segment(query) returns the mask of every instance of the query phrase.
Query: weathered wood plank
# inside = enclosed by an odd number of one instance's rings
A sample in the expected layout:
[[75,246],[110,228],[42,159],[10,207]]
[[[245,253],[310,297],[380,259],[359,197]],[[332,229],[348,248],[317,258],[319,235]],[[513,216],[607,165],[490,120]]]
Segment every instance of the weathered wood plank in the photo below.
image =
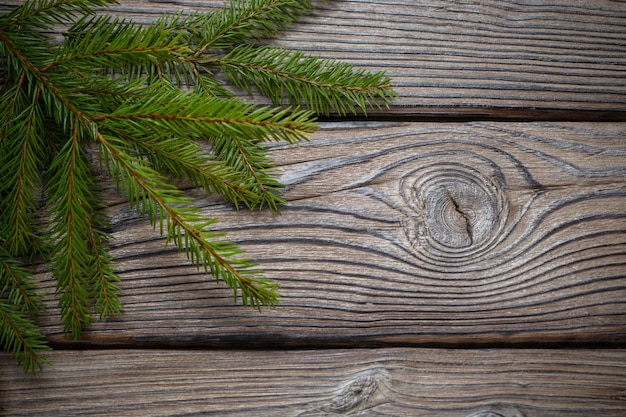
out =
[[[386,70],[392,77],[401,97],[393,112],[448,117],[457,115],[478,118],[485,116],[551,120],[562,117],[571,117],[571,110],[597,112],[626,111],[624,72],[626,57],[626,6],[623,2],[605,1],[485,1],[477,2],[421,1],[407,0],[394,2],[363,0],[318,2],[319,12],[281,39],[281,43],[328,57],[345,59],[357,65]],[[595,117],[607,117],[601,113]]]
[[[505,118],[531,120],[571,119],[575,120],[626,119],[626,4],[620,1],[600,0],[585,1],[555,0],[547,2],[490,0],[486,1],[405,0],[399,1],[352,0],[348,1],[316,1],[317,11],[277,39],[277,43],[323,57],[341,59],[367,69],[388,71],[401,97],[393,107],[392,113],[416,117]],[[123,17],[149,22],[168,13],[187,12],[223,7],[224,0],[195,1],[179,0],[121,0],[119,5],[111,7],[110,11]],[[21,0],[9,0],[14,4]]]
[[[623,2],[596,0],[592,1],[504,2],[496,0],[479,2],[417,1],[386,1],[362,0],[316,2],[317,11],[277,40],[280,44],[326,57],[341,59],[372,70],[385,70],[391,76],[401,97],[393,108],[393,113],[454,117],[504,117],[548,120],[572,117],[572,113],[588,111],[588,118],[605,118],[618,111],[623,119],[626,107],[626,7]],[[224,1],[195,2],[179,1],[156,2],[123,0],[121,7],[123,13],[147,21],[156,15],[186,8],[220,7]]]
[[58,351],[49,355],[54,364],[42,374],[26,377],[5,355],[0,356],[0,413],[16,417],[21,416],[161,416],[231,415],[250,416],[330,416],[349,415],[372,416],[504,417],[623,416],[626,412],[626,351],[558,350],[484,350],[377,349],[373,350],[289,351]]
[[[165,248],[157,233],[121,205],[111,206],[114,232],[113,252],[118,258],[125,308],[123,316],[94,325],[85,335],[85,343],[164,346],[177,345],[273,347],[284,346],[422,346],[590,343],[625,343],[626,328],[626,124],[476,123],[450,124],[404,123],[328,124],[302,147],[275,144],[272,155],[282,168],[288,202],[280,216],[264,212],[237,212],[215,200],[199,200],[207,215],[221,218],[218,227],[244,246],[281,285],[282,300],[277,308],[259,312],[234,305],[231,292],[191,267],[175,249]],[[62,336],[54,300],[47,299],[49,314],[40,319],[46,333],[59,345],[72,342]],[[43,272],[39,275],[48,294],[54,292],[54,282]]]

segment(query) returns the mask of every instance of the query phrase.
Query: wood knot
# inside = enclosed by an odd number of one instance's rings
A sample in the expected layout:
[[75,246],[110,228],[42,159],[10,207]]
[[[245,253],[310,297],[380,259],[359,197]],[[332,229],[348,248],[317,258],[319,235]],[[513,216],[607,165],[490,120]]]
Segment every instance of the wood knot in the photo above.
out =
[[357,375],[351,380],[343,385],[333,397],[332,402],[322,408],[322,411],[335,414],[347,414],[370,407],[385,401],[385,397],[381,390],[384,385],[384,381],[389,378],[385,372],[377,371],[367,371]]
[[471,246],[473,242],[473,227],[474,219],[470,217],[467,209],[467,201],[462,200],[458,190],[444,187],[439,189],[434,190],[426,197],[425,206],[426,211],[425,218],[426,226],[434,239],[444,246],[452,248],[459,248]]
[[497,197],[485,185],[460,176],[459,178],[449,178],[430,184],[418,191],[418,197],[424,209],[424,224],[427,232],[433,240],[442,247],[452,250],[467,248],[480,245],[492,235],[498,224],[498,213],[499,209]]
[[499,180],[500,175],[491,172],[483,173],[471,166],[444,164],[414,171],[401,182],[401,191],[404,199],[414,211],[411,215],[411,221],[405,222],[405,231],[415,249],[437,259],[462,257],[483,251],[499,237],[507,218],[508,206],[503,186]]

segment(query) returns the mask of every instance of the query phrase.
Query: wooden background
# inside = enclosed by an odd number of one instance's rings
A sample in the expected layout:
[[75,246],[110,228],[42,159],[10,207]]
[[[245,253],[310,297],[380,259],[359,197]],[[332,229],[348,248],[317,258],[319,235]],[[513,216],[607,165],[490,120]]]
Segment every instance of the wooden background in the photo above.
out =
[[[299,146],[272,144],[272,157],[281,168],[288,202],[279,214],[238,211],[211,197],[199,200],[207,215],[220,217],[218,227],[243,246],[282,287],[279,307],[260,312],[233,304],[231,291],[196,271],[111,192],[109,212],[114,223],[114,250],[122,278],[124,315],[93,325],[79,343],[62,335],[52,281],[42,265],[37,271],[49,299],[41,324],[56,350],[47,356],[54,363],[38,376],[25,375],[6,355],[0,355],[0,414],[10,416],[197,416],[201,415],[286,416],[447,416],[471,417],[626,416],[626,2],[595,0],[448,1],[444,0],[340,1],[316,2],[317,10],[275,42],[317,55],[342,59],[360,67],[388,71],[400,96],[389,111],[373,111],[368,118],[327,119],[310,141]],[[165,13],[221,6],[222,1],[170,1],[124,0],[113,12],[147,22]]]

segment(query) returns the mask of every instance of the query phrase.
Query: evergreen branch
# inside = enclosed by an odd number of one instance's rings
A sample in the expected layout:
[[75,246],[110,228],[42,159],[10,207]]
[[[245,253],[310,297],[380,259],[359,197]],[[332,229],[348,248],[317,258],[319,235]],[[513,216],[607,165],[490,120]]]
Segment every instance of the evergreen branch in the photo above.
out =
[[[105,0],[30,0],[0,16],[0,339],[5,349],[32,371],[46,361],[38,354],[47,347],[33,320],[41,305],[33,283],[14,258],[42,245],[56,283],[64,330],[78,337],[94,311],[102,317],[120,312],[119,283],[107,245],[106,220],[85,146],[94,141],[100,145],[99,160],[104,162],[120,190],[126,189],[128,202],[141,213],[187,256],[193,264],[225,282],[246,306],[274,305],[278,299],[277,284],[265,278],[254,261],[241,256],[243,252],[235,243],[219,240],[224,234],[210,230],[217,219],[205,218],[191,199],[169,181],[187,181],[236,204],[277,211],[282,200],[276,169],[269,159],[262,142],[270,140],[298,143],[317,128],[313,113],[347,113],[387,105],[395,95],[385,74],[362,71],[345,64],[269,47],[254,48],[252,44],[283,30],[313,8],[308,0],[233,0],[222,11],[165,17],[148,26],[94,14],[96,9],[112,2]],[[236,99],[213,73],[221,69],[235,86],[267,95],[277,106],[288,100],[292,108],[262,107]],[[62,44],[51,38],[52,25],[70,23]],[[40,222],[48,225],[42,237],[34,229]],[[45,216],[41,217],[39,207],[46,204]]]
[[92,14],[95,7],[103,7],[112,4],[116,4],[117,0],[36,0],[32,1],[28,1],[17,7],[11,12],[3,16],[3,18],[0,22],[0,30],[7,26],[29,25],[47,30],[52,25],[65,23],[79,15]]
[[112,267],[113,260],[111,256],[100,241],[97,231],[91,228],[89,236],[91,237],[90,246],[90,250],[94,253],[93,266],[92,265],[93,272],[89,282],[92,290],[90,296],[94,301],[95,312],[99,315],[100,319],[121,313],[121,304],[118,294],[121,290],[117,284],[121,280],[116,274]]
[[37,369],[41,370],[44,364],[50,363],[40,353],[50,349],[46,343],[44,336],[41,334],[39,328],[30,317],[29,317],[14,304],[8,303],[0,297],[0,342],[5,352],[9,352],[11,356],[17,360],[19,364],[23,363],[24,370],[33,372]]
[[[306,139],[306,135],[316,130],[317,125],[311,120],[311,112],[285,109],[281,110],[244,103],[234,98],[210,97],[201,97],[187,92],[176,90],[155,91],[154,95],[143,101],[129,102],[122,105],[112,113],[94,116],[91,120],[106,125],[111,122],[117,124],[124,120],[133,121],[125,127],[136,133],[139,126],[141,132],[159,130],[164,130],[175,136],[188,136],[192,134],[199,138],[227,135],[248,137],[257,140],[269,139],[294,143]],[[147,125],[138,125],[144,121]]]
[[16,80],[23,76],[28,77],[21,83],[26,87],[34,85],[38,80],[42,82],[38,66],[43,65],[50,56],[50,45],[47,44],[47,38],[39,32],[29,27],[23,28],[8,28],[4,30],[0,30],[0,51],[2,58],[6,61],[3,66],[8,80]]
[[90,299],[94,300],[95,312],[99,315],[101,319],[111,315],[119,314],[121,310],[121,304],[118,294],[121,290],[117,284],[120,280],[113,268],[113,260],[106,247],[104,241],[110,236],[101,230],[109,225],[102,213],[96,209],[93,214],[92,221],[87,223],[88,231],[88,250],[93,254],[92,263],[89,268],[92,272],[89,278],[89,284],[92,290],[90,295]]
[[92,191],[93,187],[90,161],[80,145],[80,131],[77,121],[71,138],[56,156],[50,167],[52,174],[49,183],[51,205],[48,210],[51,220],[50,238],[54,244],[50,254],[52,272],[57,278],[57,291],[64,329],[79,338],[83,328],[91,322],[90,305],[90,287],[99,271],[94,272],[94,268],[107,263],[106,259],[98,259],[100,251],[92,246],[99,243],[93,232],[97,226],[94,221],[94,216],[100,215],[96,209],[96,203]]
[[47,38],[41,33],[27,26],[28,27],[18,28],[8,27],[2,31],[0,28],[0,57],[2,57],[1,73],[4,77],[3,84],[8,88],[15,86],[17,79],[21,85],[26,86],[32,85],[33,72],[35,72],[38,65],[43,65],[49,57],[49,49],[46,48]]
[[[148,26],[104,16],[79,21],[65,33],[67,49],[73,53],[75,57],[65,57],[64,60],[84,61],[81,70],[87,73],[94,73],[98,68],[116,71],[114,75],[130,80],[142,78],[151,83],[174,83],[177,87],[196,85],[200,74],[196,65],[187,59],[193,52],[192,47],[193,43],[187,31],[176,27],[181,15],[170,17],[163,17]],[[221,94],[226,90],[221,87],[215,91]],[[214,79],[213,86],[218,86]],[[209,85],[204,79],[205,87]]]
[[225,7],[223,10],[202,16],[197,16],[194,22],[189,23],[194,26],[201,26],[203,37],[194,55],[196,59],[212,48],[221,49],[228,49],[240,44],[248,43],[272,36],[284,30],[289,25],[297,22],[298,18],[309,13],[314,8],[308,0],[231,0],[229,7]]
[[41,356],[41,352],[49,350],[44,337],[39,330],[33,319],[34,315],[42,310],[41,296],[37,293],[37,288],[28,272],[18,264],[11,254],[0,246],[0,342],[4,351],[8,352],[21,363],[23,362],[24,370],[34,372],[36,367],[40,369],[48,361]]
[[[41,34],[29,28],[25,28],[16,33],[5,31],[0,31],[0,52],[5,54],[7,61],[7,68],[21,68],[19,75],[25,77],[22,87],[28,92],[37,91],[45,105],[45,108],[49,115],[53,116],[57,124],[61,126],[68,132],[72,129],[71,122],[77,117],[82,123],[86,123],[90,120],[85,113],[81,111],[78,104],[87,109],[93,107],[93,103],[81,102],[80,98],[85,99],[89,96],[73,97],[66,91],[71,91],[78,81],[67,77],[67,74],[58,74],[54,75],[45,73],[40,68],[50,61],[53,54],[54,47],[48,44]],[[78,102],[74,99],[79,98]]]
[[305,105],[317,113],[328,115],[332,109],[342,116],[348,111],[356,115],[358,106],[366,115],[368,107],[376,107],[387,106],[395,96],[389,78],[382,72],[369,73],[363,70],[357,70],[349,64],[320,58],[269,46],[252,48],[248,46],[243,46],[234,49],[223,58],[208,58],[197,61],[205,65],[221,67],[230,81],[236,86],[252,93],[254,88],[269,98],[277,105],[282,105],[285,99],[293,106]]
[[24,269],[10,253],[0,246],[0,296],[11,304],[25,308],[28,313],[33,316],[42,311],[43,307],[41,300],[41,296],[37,293],[38,289],[29,273]]
[[213,151],[216,157],[238,172],[245,173],[245,182],[243,183],[247,190],[257,196],[257,203],[248,207],[262,209],[265,205],[273,212],[279,212],[278,205],[284,203],[284,199],[281,196],[281,188],[284,186],[275,178],[276,170],[267,157],[267,153],[259,143],[254,143],[240,136],[234,137],[221,136],[214,138],[214,144]]
[[216,278],[222,280],[233,289],[236,300],[240,291],[243,304],[258,307],[262,305],[274,305],[278,297],[276,291],[277,285],[266,279],[254,276],[262,273],[250,259],[237,258],[242,252],[234,243],[210,241],[222,234],[207,230],[217,219],[207,219],[199,214],[199,210],[192,206],[193,200],[183,197],[178,189],[164,182],[157,172],[146,166],[142,166],[141,162],[123,152],[121,148],[115,145],[116,139],[99,134],[98,139],[104,152],[108,154],[108,166],[115,178],[122,178],[130,200],[143,214],[147,215],[154,228],[159,222],[162,235],[164,219],[167,225],[167,242],[173,241],[177,246],[198,268],[202,267]]
[[[202,70],[195,65],[192,68],[194,76],[193,86],[194,88],[194,93],[203,96],[211,96],[232,97],[233,93],[228,90],[209,72],[208,75],[203,74],[204,70]],[[190,85],[188,82],[186,85]]]
[[132,66],[141,68],[148,65],[180,61],[181,57],[188,55],[192,52],[189,47],[181,43],[179,37],[172,38],[165,30],[165,21],[147,26],[132,22],[113,18],[105,15],[83,19],[74,24],[65,34],[66,40],[64,47],[55,61],[42,68],[42,73],[59,66],[69,65],[87,73],[96,73],[102,70],[110,70],[114,68],[126,68],[122,73],[136,73],[141,71],[132,70]]
[[166,137],[146,135],[139,137],[135,135],[129,135],[125,130],[117,129],[112,133],[118,137],[124,139],[124,143],[120,143],[119,146],[127,145],[126,152],[131,145],[135,153],[162,175],[180,180],[189,180],[192,185],[201,187],[208,193],[215,192],[239,208],[239,202],[243,202],[247,207],[252,208],[259,205],[259,196],[242,185],[247,181],[243,174],[234,170],[222,161],[217,160],[206,150],[201,147],[199,142],[181,137]]
[[[158,131],[167,136],[151,140],[151,149],[160,148],[160,152],[146,154],[147,159],[156,159],[155,155],[159,155],[158,159],[164,162],[175,153],[179,155],[175,164],[169,163],[169,171],[173,170],[173,164],[183,168],[189,164],[182,161],[188,158],[196,158],[203,154],[182,139],[191,135],[196,138],[213,137],[213,155],[231,169],[236,178],[237,190],[233,195],[234,187],[223,188],[224,182],[204,182],[232,202],[240,199],[250,208],[267,206],[274,211],[278,211],[278,204],[283,202],[280,193],[281,184],[275,179],[275,171],[267,159],[265,151],[257,142],[268,137],[292,142],[303,139],[303,135],[315,127],[310,121],[308,112],[294,112],[256,107],[242,103],[235,99],[205,98],[197,102],[188,98],[189,94],[176,90],[172,93],[164,94],[120,108],[112,114],[97,116],[92,119],[100,124],[103,129],[113,129],[133,141],[146,143],[146,139],[136,139],[155,129],[148,126],[158,126]],[[185,173],[188,179],[197,178],[197,172],[190,172],[188,168]],[[197,160],[193,163],[201,167],[208,161]],[[174,144],[163,154],[163,146]],[[206,178],[206,172],[199,178]]]
[[[11,86],[7,85],[3,86],[2,92],[2,96],[0,96],[0,144],[1,146],[8,137],[8,130],[16,114],[20,114],[21,110],[26,107],[29,101],[26,95],[23,94],[22,86],[23,86],[25,79],[25,73],[21,72],[17,78],[17,82]],[[0,48],[2,45],[0,42]]]
[[13,255],[27,255],[39,247],[38,238],[34,232],[33,223],[34,214],[38,208],[33,194],[40,188],[40,175],[44,158],[43,131],[41,110],[38,104],[40,91],[36,91],[30,103],[21,85],[24,77],[20,77],[20,81],[11,94],[6,94],[0,101],[0,105],[7,103],[5,110],[0,113],[0,121],[3,125],[3,130],[0,142],[0,194],[2,198],[0,202],[0,229],[4,237],[7,250]]

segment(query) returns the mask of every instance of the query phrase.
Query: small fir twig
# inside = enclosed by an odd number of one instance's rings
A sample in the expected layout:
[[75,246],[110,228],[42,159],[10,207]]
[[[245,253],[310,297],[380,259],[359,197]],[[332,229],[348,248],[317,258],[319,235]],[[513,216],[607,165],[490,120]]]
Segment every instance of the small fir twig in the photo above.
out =
[[[282,189],[262,143],[269,141],[302,142],[316,129],[316,114],[365,113],[368,107],[386,107],[395,96],[387,75],[358,70],[349,65],[257,43],[280,32],[314,9],[308,0],[232,0],[223,10],[165,17],[149,25],[114,18],[104,13],[111,0],[31,0],[0,15],[0,339],[4,349],[31,371],[42,368],[48,346],[34,319],[42,309],[41,295],[27,266],[36,257],[46,260],[55,279],[63,328],[77,339],[96,314],[101,318],[121,312],[119,280],[106,244],[108,226],[88,149],[97,146],[99,159],[129,203],[197,266],[229,286],[245,306],[274,306],[278,300],[277,283],[265,277],[256,262],[243,256],[243,251],[212,228],[217,219],[204,217],[189,196],[173,184],[185,180],[209,193],[216,193],[239,208],[279,210]],[[219,71],[236,87],[266,95],[275,106],[258,106],[234,97],[215,75]],[[62,43],[49,36],[54,25],[65,25]]]

